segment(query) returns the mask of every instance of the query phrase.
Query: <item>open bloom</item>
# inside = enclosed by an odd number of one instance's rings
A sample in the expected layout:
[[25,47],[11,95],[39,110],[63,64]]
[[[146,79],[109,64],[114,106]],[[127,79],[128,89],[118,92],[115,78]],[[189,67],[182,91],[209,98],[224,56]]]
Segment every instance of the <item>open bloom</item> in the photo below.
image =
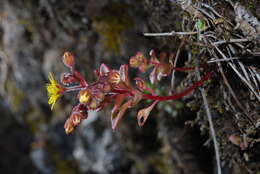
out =
[[57,82],[54,78],[51,72],[48,77],[50,82],[46,86],[48,94],[48,104],[52,105],[51,106],[51,110],[52,110],[55,104],[58,99],[64,92],[65,91],[63,87],[59,84]]

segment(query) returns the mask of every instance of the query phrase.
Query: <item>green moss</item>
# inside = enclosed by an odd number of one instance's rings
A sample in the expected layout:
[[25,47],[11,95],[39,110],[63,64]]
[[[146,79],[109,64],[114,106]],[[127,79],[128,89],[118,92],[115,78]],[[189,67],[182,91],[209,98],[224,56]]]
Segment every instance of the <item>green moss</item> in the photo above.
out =
[[160,173],[169,173],[170,168],[169,168],[167,163],[163,157],[164,156],[158,156],[160,155],[154,156],[156,155],[152,156],[154,155],[150,156],[149,155],[148,162]]
[[34,25],[30,19],[21,19],[20,18],[19,23],[25,27],[25,29],[29,31],[30,32],[34,32]]
[[39,132],[40,130],[41,132],[40,127],[45,124],[46,120],[44,119],[46,118],[40,110],[36,108],[33,108],[28,111],[31,111],[27,113],[26,116],[26,120],[25,120],[27,125],[30,129],[33,134],[35,134]]
[[17,88],[17,87],[14,81],[10,80],[8,80],[7,83],[7,93],[9,94],[10,98],[10,104],[12,108],[14,111],[18,111],[22,104],[23,99],[24,101],[25,96],[24,92],[21,89]]
[[56,173],[59,174],[75,174],[79,173],[75,167],[76,166],[73,166],[71,162],[67,160],[65,160],[61,157],[60,152],[56,149],[57,148],[49,144],[48,145],[48,149],[52,155],[52,159],[55,165]]
[[122,32],[127,29],[132,27],[133,26],[133,22],[129,15],[128,14],[126,8],[128,8],[124,5],[118,3],[114,3],[107,8],[105,8],[103,12],[97,20],[93,22],[93,26],[97,33],[103,37],[104,39],[104,47],[109,50],[117,54],[121,53],[120,52],[120,45],[123,43],[124,39],[122,36]]
[[59,159],[56,161],[57,172],[55,173],[60,174],[76,174],[78,173],[75,169],[71,167],[71,164],[67,161]]
[[253,9],[254,7],[254,3],[253,2],[249,2],[247,5],[248,10],[249,9]]

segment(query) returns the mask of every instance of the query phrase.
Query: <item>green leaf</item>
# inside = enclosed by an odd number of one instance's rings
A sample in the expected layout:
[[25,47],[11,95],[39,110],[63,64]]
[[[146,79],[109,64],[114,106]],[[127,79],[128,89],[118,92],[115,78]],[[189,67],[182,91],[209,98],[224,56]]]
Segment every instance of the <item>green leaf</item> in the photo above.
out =
[[206,29],[206,22],[203,20],[199,19],[196,23],[196,28],[200,31],[202,31]]

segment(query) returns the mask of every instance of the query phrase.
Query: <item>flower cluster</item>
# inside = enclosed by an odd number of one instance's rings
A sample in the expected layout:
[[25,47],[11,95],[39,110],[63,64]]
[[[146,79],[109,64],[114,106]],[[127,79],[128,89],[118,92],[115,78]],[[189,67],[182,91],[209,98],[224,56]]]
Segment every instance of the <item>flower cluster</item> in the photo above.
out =
[[149,59],[144,56],[143,53],[139,52],[134,56],[131,57],[129,63],[130,67],[136,68],[140,69],[138,70],[143,73],[147,71],[147,69],[152,68],[154,68],[153,69],[149,77],[151,83],[153,84],[157,81],[160,81],[162,77],[165,77],[171,74],[172,70],[181,71],[187,71],[194,70],[194,67],[188,68],[182,67],[184,68],[178,68],[174,67],[173,62],[174,55],[173,54],[169,54],[167,60],[167,54],[164,52],[162,52],[158,58],[154,50],[151,50],[149,54],[150,58]]
[[[138,77],[134,79],[136,83],[134,86],[130,83],[128,72],[128,65],[121,65],[119,70],[112,69],[103,63],[95,72],[97,77],[97,81],[89,85],[84,78],[75,68],[75,58],[71,53],[66,52],[63,57],[63,64],[68,67],[70,71],[62,74],[61,77],[61,82],[63,85],[57,83],[51,73],[49,76],[50,83],[46,85],[49,99],[48,103],[51,105],[52,110],[58,98],[66,92],[74,91],[78,91],[77,100],[78,98],[78,104],[72,109],[72,113],[65,123],[64,127],[67,134],[71,133],[82,121],[88,117],[88,111],[99,111],[114,101],[114,106],[111,112],[111,117],[112,129],[116,128],[123,117],[127,109],[134,107],[142,100],[151,100],[153,101],[151,105],[139,111],[137,115],[137,118],[139,126],[143,126],[147,119],[151,111],[156,106],[157,102],[169,100],[178,99],[188,94],[209,79],[213,72],[213,71],[207,73],[205,77],[195,83],[181,93],[171,96],[158,96],[152,89],[145,85],[145,81]],[[152,67],[154,68],[150,76],[151,83],[154,83],[155,79],[160,80],[161,77],[169,75],[174,68],[172,63],[173,55],[170,55],[169,62],[167,63],[163,63],[164,59],[167,56],[164,54],[160,55],[160,59],[158,60],[153,50],[150,54],[151,58],[150,60],[146,59],[142,53],[138,53],[134,56],[130,58],[130,67],[139,68],[140,72],[145,72],[148,68]]]

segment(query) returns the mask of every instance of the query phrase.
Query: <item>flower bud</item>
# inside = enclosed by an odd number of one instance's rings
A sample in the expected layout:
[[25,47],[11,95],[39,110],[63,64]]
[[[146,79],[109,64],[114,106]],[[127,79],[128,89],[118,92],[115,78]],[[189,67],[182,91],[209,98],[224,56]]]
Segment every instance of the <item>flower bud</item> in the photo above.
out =
[[109,83],[113,84],[117,84],[120,83],[121,80],[120,75],[119,73],[114,71],[115,72],[110,72],[108,78]]
[[90,99],[90,92],[87,90],[81,90],[79,94],[79,99],[80,103],[88,103]]
[[77,83],[78,82],[78,78],[77,80],[71,73],[63,73],[61,76],[61,81],[64,85],[68,85],[73,83]]
[[131,67],[138,68],[141,64],[142,66],[142,64],[145,60],[145,59],[144,55],[140,52],[139,51],[136,55],[130,58],[129,63]]
[[88,116],[88,112],[87,105],[83,103],[79,103],[78,105],[73,108],[72,113],[76,113],[80,114],[81,119],[86,119]]
[[81,119],[87,119],[88,115],[88,111],[86,110],[83,111],[83,110],[80,111],[81,115]]
[[147,59],[143,59],[143,60],[142,64],[138,67],[139,71],[143,73],[146,72],[147,68],[148,70],[149,65],[148,64],[148,60]]
[[88,110],[96,111],[97,109],[101,107],[101,101],[99,101],[95,98],[92,98],[92,99],[88,105]]
[[97,92],[93,95],[96,100],[100,102],[102,102],[104,100],[105,96],[105,94],[103,92],[99,91]]
[[136,85],[138,88],[139,89],[142,91],[146,90],[145,89],[145,84],[144,80],[138,77],[134,79],[136,83]]
[[72,133],[74,130],[74,126],[70,118],[68,118],[64,125],[65,132],[68,134]]
[[141,62],[134,56],[130,58],[129,63],[131,67],[138,68],[136,67],[140,66]]
[[74,127],[79,125],[83,117],[81,113],[79,112],[73,112],[70,117],[72,123]]
[[65,52],[63,56],[63,60],[62,58],[64,65],[65,65],[69,68],[72,68],[73,67],[75,63],[74,56],[69,52]]

